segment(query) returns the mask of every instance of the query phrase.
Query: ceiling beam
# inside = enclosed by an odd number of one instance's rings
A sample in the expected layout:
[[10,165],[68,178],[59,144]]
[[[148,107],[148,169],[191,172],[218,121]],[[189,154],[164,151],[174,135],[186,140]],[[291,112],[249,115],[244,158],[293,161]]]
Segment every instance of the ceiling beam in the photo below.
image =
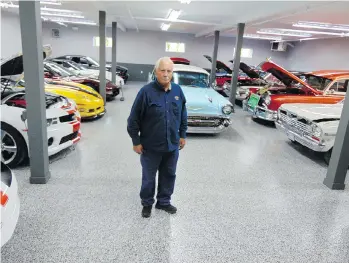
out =
[[129,14],[131,18],[134,22],[135,26],[137,30],[138,33],[139,31],[139,30],[137,22],[133,16],[129,7],[127,7]]
[[128,31],[127,30],[125,26],[120,22],[117,22],[117,27],[124,32]]

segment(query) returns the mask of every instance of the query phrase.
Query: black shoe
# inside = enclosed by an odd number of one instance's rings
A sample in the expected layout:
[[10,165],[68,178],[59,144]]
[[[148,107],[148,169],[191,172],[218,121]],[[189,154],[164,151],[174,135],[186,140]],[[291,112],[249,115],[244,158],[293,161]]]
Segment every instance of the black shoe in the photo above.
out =
[[147,218],[149,218],[151,215],[152,206],[143,206],[142,213],[142,217]]
[[177,212],[177,208],[171,205],[172,204],[168,205],[161,205],[157,203],[155,207],[156,207],[156,209],[164,210],[165,211],[171,214],[175,214]]

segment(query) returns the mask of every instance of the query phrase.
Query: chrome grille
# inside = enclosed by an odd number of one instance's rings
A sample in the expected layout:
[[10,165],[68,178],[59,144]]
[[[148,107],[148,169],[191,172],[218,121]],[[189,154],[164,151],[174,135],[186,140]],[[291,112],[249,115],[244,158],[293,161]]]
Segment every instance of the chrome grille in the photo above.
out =
[[198,116],[188,116],[187,120],[188,122],[188,126],[195,127],[217,127],[223,124],[224,119],[222,118],[216,117]]
[[288,112],[284,110],[280,110],[280,120],[283,124],[286,127],[296,133],[302,135],[306,135],[311,136],[312,134],[312,129],[311,124],[307,122],[304,118],[300,118],[296,115],[290,112]]

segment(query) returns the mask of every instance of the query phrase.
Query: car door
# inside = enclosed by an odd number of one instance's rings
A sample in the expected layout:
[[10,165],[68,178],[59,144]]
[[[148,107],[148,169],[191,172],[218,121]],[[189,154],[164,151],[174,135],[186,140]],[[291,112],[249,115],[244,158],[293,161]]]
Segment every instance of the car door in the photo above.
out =
[[336,80],[329,84],[330,85],[326,88],[325,95],[340,96],[345,96],[346,93],[348,89],[349,79],[349,78],[344,78],[346,79],[342,79]]

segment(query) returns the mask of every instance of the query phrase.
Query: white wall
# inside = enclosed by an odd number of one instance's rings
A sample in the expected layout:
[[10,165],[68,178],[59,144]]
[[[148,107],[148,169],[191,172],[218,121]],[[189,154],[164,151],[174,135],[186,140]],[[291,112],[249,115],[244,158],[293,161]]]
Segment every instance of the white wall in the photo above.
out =
[[288,55],[288,65],[291,70],[308,71],[318,70],[325,69],[344,69],[349,70],[349,38],[338,38],[334,39],[320,40],[305,41],[297,43],[295,48],[291,48],[291,49]]
[[[154,64],[157,58],[164,56],[181,56],[191,60],[193,64],[203,67],[211,67],[211,64],[202,55],[212,55],[214,38],[196,38],[192,35],[151,31],[142,31],[138,32],[134,31],[123,32],[118,29],[117,52],[117,62],[141,64]],[[88,26],[78,25],[79,31],[72,30],[70,25],[68,28],[54,23],[44,23],[42,27],[43,29],[43,44],[51,44],[53,48],[53,56],[57,56],[67,54],[75,54],[88,55],[98,60],[99,54],[98,47],[93,47],[93,36],[98,36],[98,26]],[[2,57],[10,56],[14,53],[20,51],[21,45],[19,21],[19,17],[13,14],[2,12],[3,15],[1,19],[2,29]],[[245,39],[243,47],[253,49],[253,58],[249,59],[243,58],[242,61],[252,65],[256,65],[267,58],[271,56],[274,61],[283,65],[287,62],[287,52],[274,52],[270,51],[270,43],[267,41],[258,41]],[[233,58],[233,52],[235,44],[235,38],[224,38],[220,38],[218,59],[230,65],[229,60]],[[186,53],[169,53],[165,52],[165,44],[167,41],[174,42],[184,42],[186,45]],[[60,28],[61,38],[52,38],[51,31],[52,28]],[[107,48],[107,62],[111,56],[111,48]],[[107,36],[111,37],[111,28],[107,28]]]
[[21,41],[20,27],[20,23],[18,17],[19,16],[9,14],[8,12],[1,11],[1,58],[6,58],[11,56],[15,54],[16,53],[21,52],[22,48]]

